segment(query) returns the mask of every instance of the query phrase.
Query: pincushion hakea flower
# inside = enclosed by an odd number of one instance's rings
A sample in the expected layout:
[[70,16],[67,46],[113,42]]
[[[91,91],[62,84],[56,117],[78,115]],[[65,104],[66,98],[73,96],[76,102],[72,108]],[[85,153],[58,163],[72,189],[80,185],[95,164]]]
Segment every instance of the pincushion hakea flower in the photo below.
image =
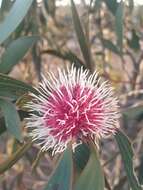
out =
[[97,140],[103,137],[106,137],[116,132],[118,127],[118,120],[119,116],[118,109],[118,102],[114,95],[112,87],[107,83],[107,81],[100,84],[100,80],[96,71],[91,75],[89,71],[82,68],[78,69],[72,66],[70,70],[68,67],[67,71],[59,70],[59,75],[57,79],[51,72],[47,75],[50,80],[43,76],[43,80],[38,89],[39,95],[32,94],[33,100],[26,105],[32,112],[30,118],[27,119],[27,125],[31,130],[30,134],[34,140],[38,141],[41,146],[43,151],[50,149],[52,149],[54,154],[58,152],[63,152],[67,148],[67,144],[71,142],[73,149],[81,142],[90,138],[97,144]]

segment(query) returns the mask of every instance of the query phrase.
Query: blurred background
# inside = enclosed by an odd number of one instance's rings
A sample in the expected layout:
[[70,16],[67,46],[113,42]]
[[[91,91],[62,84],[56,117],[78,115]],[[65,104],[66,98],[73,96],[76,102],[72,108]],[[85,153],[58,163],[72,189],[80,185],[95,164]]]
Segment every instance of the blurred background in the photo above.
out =
[[[30,8],[20,23],[10,35],[2,43],[0,47],[0,72],[6,74],[11,77],[37,87],[41,77],[41,73],[46,73],[52,70],[56,75],[58,67],[64,68],[68,64],[74,63],[77,67],[84,65],[94,71],[96,68],[104,80],[109,80],[114,87],[119,100],[122,116],[121,121],[121,127],[130,138],[134,148],[135,153],[134,162],[135,169],[141,183],[143,183],[143,110],[143,18],[143,0],[127,0],[123,2],[116,0],[75,0],[76,9],[76,13],[72,10],[70,1],[66,0],[38,0],[33,2]],[[48,180],[50,175],[53,170],[56,158],[53,159],[49,154],[40,152],[39,146],[33,145],[31,149],[26,152],[24,157],[17,162],[13,167],[0,176],[0,190],[32,190],[43,189]],[[121,158],[116,143],[113,138],[101,141],[101,162],[108,180],[106,184],[107,189],[120,190],[127,190],[129,189]],[[13,154],[20,145],[20,143],[8,133],[3,132],[0,138],[0,164]],[[16,1],[4,0],[0,2],[1,6],[0,11],[0,23],[2,23],[14,6]],[[23,40],[26,36],[34,36],[30,45],[21,46],[19,40]],[[16,10],[19,11],[17,17],[22,9],[20,3]],[[19,98],[16,103],[19,110],[21,101]],[[26,137],[26,130],[23,128],[23,136]],[[21,126],[25,126],[25,122],[22,122]],[[0,29],[0,36],[3,35]],[[11,20],[11,25],[15,21]],[[4,61],[8,64],[3,65]],[[0,128],[3,124],[2,119]],[[83,35],[80,30],[83,29]],[[18,54],[18,58],[14,56]],[[21,52],[22,48],[24,52]]]

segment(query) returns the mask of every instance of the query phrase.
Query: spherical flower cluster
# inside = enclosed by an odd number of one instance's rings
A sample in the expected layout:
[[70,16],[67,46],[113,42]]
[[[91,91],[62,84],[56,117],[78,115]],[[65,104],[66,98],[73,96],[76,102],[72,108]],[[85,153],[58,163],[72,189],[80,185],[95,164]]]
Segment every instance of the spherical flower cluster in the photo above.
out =
[[72,145],[73,149],[77,146],[82,142],[91,139],[97,144],[97,142],[100,138],[109,136],[117,131],[119,114],[118,111],[118,100],[114,97],[114,93],[112,88],[107,81],[101,83],[101,80],[98,76],[96,71],[92,74],[86,69],[81,68],[77,69],[74,65],[66,70],[58,69],[58,77],[49,72],[47,77],[43,76],[43,80],[40,85],[38,89],[39,95],[32,94],[32,102],[27,103],[26,107],[31,111],[31,115],[27,120],[27,125],[30,130],[30,135],[32,136],[33,140],[38,142],[41,146],[43,151],[50,149],[53,149],[53,154],[64,151],[69,143],[73,144]]

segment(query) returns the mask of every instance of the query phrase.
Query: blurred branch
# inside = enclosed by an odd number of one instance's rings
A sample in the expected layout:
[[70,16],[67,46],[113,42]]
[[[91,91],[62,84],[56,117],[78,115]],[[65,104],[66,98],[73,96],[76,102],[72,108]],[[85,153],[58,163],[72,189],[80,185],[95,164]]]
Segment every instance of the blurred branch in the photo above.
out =
[[122,83],[127,84],[125,83],[130,84],[136,85],[141,83],[137,83],[136,81],[126,81],[124,80],[125,81],[121,80],[117,79],[119,80],[113,79],[112,79],[110,75],[106,72],[104,70],[104,73],[100,75],[102,76],[109,80],[110,81],[114,83]]
[[3,174],[5,172],[15,164],[26,152],[30,149],[32,145],[32,141],[30,140],[21,147],[10,157],[4,162],[0,165],[0,174]]
[[40,150],[37,155],[36,158],[32,164],[32,172],[35,170],[41,158],[44,154],[41,150]]
[[41,80],[41,60],[39,46],[38,48],[38,43],[34,45],[32,51],[33,60],[36,70],[36,71],[38,75],[39,80]]
[[105,181],[105,185],[108,190],[112,190],[109,183],[105,174],[104,175]]
[[116,153],[109,159],[104,163],[103,163],[102,167],[105,167],[107,165],[117,157],[120,153],[121,152],[118,152]]

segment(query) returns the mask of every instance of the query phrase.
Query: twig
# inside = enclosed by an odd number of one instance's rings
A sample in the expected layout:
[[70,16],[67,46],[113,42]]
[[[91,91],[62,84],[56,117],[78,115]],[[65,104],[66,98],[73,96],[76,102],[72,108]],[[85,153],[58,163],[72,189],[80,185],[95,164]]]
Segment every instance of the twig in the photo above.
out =
[[29,141],[17,150],[16,153],[15,153],[4,162],[0,165],[0,174],[3,174],[5,172],[15,164],[27,151],[31,148],[32,144],[31,140]]

